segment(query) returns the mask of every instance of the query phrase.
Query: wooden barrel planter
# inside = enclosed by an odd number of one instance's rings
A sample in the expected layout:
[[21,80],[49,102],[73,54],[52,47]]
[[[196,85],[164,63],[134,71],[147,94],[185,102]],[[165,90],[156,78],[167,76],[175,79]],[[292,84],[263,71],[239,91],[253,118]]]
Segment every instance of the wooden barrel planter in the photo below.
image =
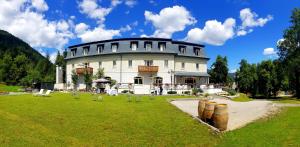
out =
[[203,113],[205,108],[205,104],[209,101],[205,99],[201,100],[199,100],[198,105],[198,117],[201,119],[205,118],[203,117]]
[[215,105],[215,107],[213,117],[213,121],[214,127],[215,127],[221,131],[225,131],[227,129],[228,119],[228,111],[227,104],[219,104]]
[[204,121],[209,122],[207,121],[211,120],[212,116],[213,116],[214,110],[216,103],[217,102],[207,102],[205,105],[204,112],[203,110],[203,115]]

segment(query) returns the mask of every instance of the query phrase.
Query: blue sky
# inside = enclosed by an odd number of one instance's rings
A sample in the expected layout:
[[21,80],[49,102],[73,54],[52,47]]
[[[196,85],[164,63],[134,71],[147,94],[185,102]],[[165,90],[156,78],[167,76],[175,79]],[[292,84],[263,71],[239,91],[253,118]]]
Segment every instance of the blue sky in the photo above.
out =
[[292,9],[300,6],[300,1],[294,0],[213,0],[206,1],[202,0],[114,0],[25,0],[4,0],[0,6],[0,29],[6,30],[19,37],[28,43],[43,54],[49,53],[53,60],[57,49],[61,51],[68,46],[85,42],[105,39],[129,37],[162,37],[194,42],[206,45],[206,53],[209,58],[210,56],[209,67],[215,59],[217,55],[227,56],[229,63],[229,69],[232,71],[238,68],[241,59],[246,59],[251,63],[256,63],[262,60],[276,58],[276,42],[282,38],[283,31],[290,25],[289,22]]

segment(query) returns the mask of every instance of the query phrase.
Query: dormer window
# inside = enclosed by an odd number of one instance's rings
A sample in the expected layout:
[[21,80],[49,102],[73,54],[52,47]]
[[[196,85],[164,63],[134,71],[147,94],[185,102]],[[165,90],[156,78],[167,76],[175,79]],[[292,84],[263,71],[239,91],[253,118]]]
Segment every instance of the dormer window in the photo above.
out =
[[71,55],[72,57],[76,56],[77,49],[71,49]]
[[185,54],[186,52],[186,47],[184,46],[179,46],[179,50],[180,54]]
[[111,46],[112,52],[116,52],[118,48],[118,43],[112,43]]
[[200,48],[194,47],[194,53],[196,56],[200,56]]
[[83,55],[88,55],[89,49],[88,45],[87,47],[83,47]]
[[152,47],[152,42],[145,42],[145,46],[144,44],[146,51],[151,51]]
[[101,45],[97,45],[97,53],[99,54],[103,52],[104,50],[104,44],[99,44]]
[[136,51],[138,47],[138,42],[136,41],[132,41],[134,42],[131,42],[130,46],[132,51]]
[[164,42],[159,42],[158,45],[159,50],[161,51],[165,51],[166,49],[166,43]]

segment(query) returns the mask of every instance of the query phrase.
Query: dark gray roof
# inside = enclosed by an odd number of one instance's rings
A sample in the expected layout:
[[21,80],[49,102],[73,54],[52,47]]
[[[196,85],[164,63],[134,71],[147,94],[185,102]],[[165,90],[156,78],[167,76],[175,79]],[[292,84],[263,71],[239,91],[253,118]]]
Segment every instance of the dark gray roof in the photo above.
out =
[[[144,53],[159,54],[173,54],[177,56],[197,57],[200,58],[206,59],[208,60],[210,58],[207,58],[204,52],[204,45],[196,44],[187,42],[179,41],[173,41],[172,39],[156,38],[123,38],[119,39],[116,39],[99,41],[81,44],[76,45],[72,46],[69,47],[68,50],[66,59],[70,59],[88,56],[94,56],[112,54],[124,54],[141,53],[146,54]],[[151,51],[146,51],[145,48],[144,43],[146,42],[150,42],[152,43],[152,47]],[[160,51],[158,45],[161,41],[162,42],[166,43],[166,50],[164,51]],[[136,51],[132,51],[130,44],[134,41],[138,42],[138,46]],[[111,44],[113,44],[114,43],[118,43],[118,49],[116,52],[112,52],[111,48]],[[97,51],[97,46],[100,45],[104,45],[104,49],[102,53],[98,54]],[[179,50],[179,46],[185,46],[186,48],[186,53],[184,54],[180,54]],[[194,54],[194,49],[195,47],[200,48],[200,52],[199,56]],[[83,55],[83,48],[85,47],[89,47],[89,51],[87,55]],[[76,54],[75,56],[71,56],[71,49],[77,49]]]
[[175,71],[174,75],[177,76],[193,76],[197,77],[204,76],[206,77],[211,76],[207,73],[201,72],[187,72],[179,71]]

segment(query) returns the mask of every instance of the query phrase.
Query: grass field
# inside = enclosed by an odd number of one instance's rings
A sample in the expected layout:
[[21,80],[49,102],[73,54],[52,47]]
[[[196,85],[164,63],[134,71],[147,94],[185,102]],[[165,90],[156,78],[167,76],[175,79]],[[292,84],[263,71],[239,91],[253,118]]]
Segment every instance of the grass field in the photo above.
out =
[[0,91],[7,92],[17,92],[22,88],[19,86],[11,86],[0,84]]
[[233,101],[240,102],[246,102],[254,100],[253,99],[248,97],[246,94],[240,93],[238,97],[232,99]]
[[140,102],[127,102],[127,98],[123,95],[115,97],[105,96],[103,101],[96,101],[94,97],[89,94],[80,94],[80,98],[74,98],[69,94],[54,93],[49,97],[34,97],[31,95],[7,96],[0,96],[0,144],[7,146],[64,146],[68,145],[79,146],[242,146],[277,146],[300,145],[300,108],[286,108],[279,114],[270,118],[260,120],[241,129],[223,134],[216,134],[207,127],[194,120],[189,116],[167,102],[167,96],[159,96],[152,100],[145,96]]

